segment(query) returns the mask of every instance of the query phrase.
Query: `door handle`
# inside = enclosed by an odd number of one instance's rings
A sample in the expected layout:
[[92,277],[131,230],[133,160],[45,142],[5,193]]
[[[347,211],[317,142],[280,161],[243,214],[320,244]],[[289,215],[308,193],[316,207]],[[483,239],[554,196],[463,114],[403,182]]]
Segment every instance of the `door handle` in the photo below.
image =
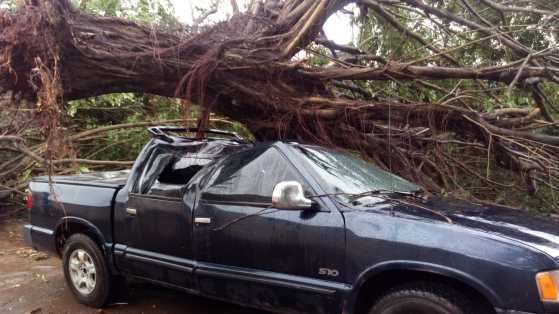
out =
[[126,208],[126,213],[130,215],[135,215],[137,214],[137,210],[133,208]]
[[194,223],[197,224],[210,224],[211,222],[211,218],[205,217],[197,217],[194,219]]

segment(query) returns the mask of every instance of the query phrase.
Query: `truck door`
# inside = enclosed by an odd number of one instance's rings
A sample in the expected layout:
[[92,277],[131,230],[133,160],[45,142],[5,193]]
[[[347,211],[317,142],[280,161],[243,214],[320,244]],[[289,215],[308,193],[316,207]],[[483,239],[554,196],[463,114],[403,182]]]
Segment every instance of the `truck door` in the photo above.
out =
[[132,189],[126,202],[117,205],[115,216],[115,233],[121,233],[115,237],[119,240],[115,248],[115,254],[118,264],[126,271],[135,276],[184,288],[193,290],[195,286],[193,279],[192,228],[192,211],[183,200],[184,188],[187,182],[173,181],[178,178],[188,182],[188,169],[182,169],[182,173],[178,173],[173,177],[174,165],[185,160],[177,160],[176,155],[171,153],[155,150],[147,160],[136,185]]
[[340,313],[340,295],[344,289],[344,259],[345,247],[343,218],[337,210],[330,211],[323,203],[320,210],[310,211],[279,210],[271,207],[272,190],[278,182],[294,180],[300,182],[308,193],[315,193],[292,163],[275,147],[262,147],[233,154],[218,163],[206,182],[202,184],[201,196],[195,211],[194,239],[195,243],[195,254],[198,264],[196,274],[201,294],[266,309],[304,313]]

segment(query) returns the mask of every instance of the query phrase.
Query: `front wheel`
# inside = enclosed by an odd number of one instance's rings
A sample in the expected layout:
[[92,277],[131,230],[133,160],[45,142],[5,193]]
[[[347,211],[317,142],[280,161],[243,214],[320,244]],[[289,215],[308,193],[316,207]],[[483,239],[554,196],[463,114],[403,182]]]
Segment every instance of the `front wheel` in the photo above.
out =
[[415,283],[409,284],[392,289],[378,299],[376,303],[370,309],[369,314],[475,314],[485,314],[490,312],[479,309],[474,309],[475,306],[469,298],[452,287],[440,284],[426,282],[424,283]]
[[83,234],[73,234],[66,242],[63,253],[63,268],[66,282],[72,292],[81,303],[92,307],[99,308],[106,304],[108,299],[111,286],[110,275],[103,255],[97,244],[87,236]]

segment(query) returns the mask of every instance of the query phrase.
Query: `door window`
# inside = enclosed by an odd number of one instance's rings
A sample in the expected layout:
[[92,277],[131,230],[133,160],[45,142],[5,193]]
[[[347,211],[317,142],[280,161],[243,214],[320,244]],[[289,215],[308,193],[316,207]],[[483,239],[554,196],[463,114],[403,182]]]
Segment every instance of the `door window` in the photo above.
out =
[[202,196],[204,200],[257,203],[264,204],[271,204],[272,192],[276,184],[282,181],[298,181],[306,188],[304,181],[297,171],[282,155],[277,149],[268,147],[261,147],[233,154],[218,164],[206,185],[207,187]]

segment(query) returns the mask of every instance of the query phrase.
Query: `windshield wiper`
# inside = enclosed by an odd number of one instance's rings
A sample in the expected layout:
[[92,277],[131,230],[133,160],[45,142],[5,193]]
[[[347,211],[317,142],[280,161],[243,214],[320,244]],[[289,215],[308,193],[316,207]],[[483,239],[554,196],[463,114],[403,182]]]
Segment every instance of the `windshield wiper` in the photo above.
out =
[[359,193],[355,193],[339,192],[307,196],[310,198],[315,198],[329,196],[345,196],[349,201],[351,203],[355,202],[362,197],[380,195],[392,195],[396,194],[397,195],[411,197],[417,199],[423,199],[424,190],[420,189],[412,191],[403,191],[387,189],[375,189],[377,190],[372,190]]
[[421,194],[423,194],[423,190],[409,191],[402,191],[387,189],[375,189],[377,190],[373,190],[349,195],[348,200],[349,198],[350,202],[354,202],[363,197],[369,196],[382,195],[386,194],[387,195],[395,194],[398,195],[411,197],[416,198],[422,198]]

